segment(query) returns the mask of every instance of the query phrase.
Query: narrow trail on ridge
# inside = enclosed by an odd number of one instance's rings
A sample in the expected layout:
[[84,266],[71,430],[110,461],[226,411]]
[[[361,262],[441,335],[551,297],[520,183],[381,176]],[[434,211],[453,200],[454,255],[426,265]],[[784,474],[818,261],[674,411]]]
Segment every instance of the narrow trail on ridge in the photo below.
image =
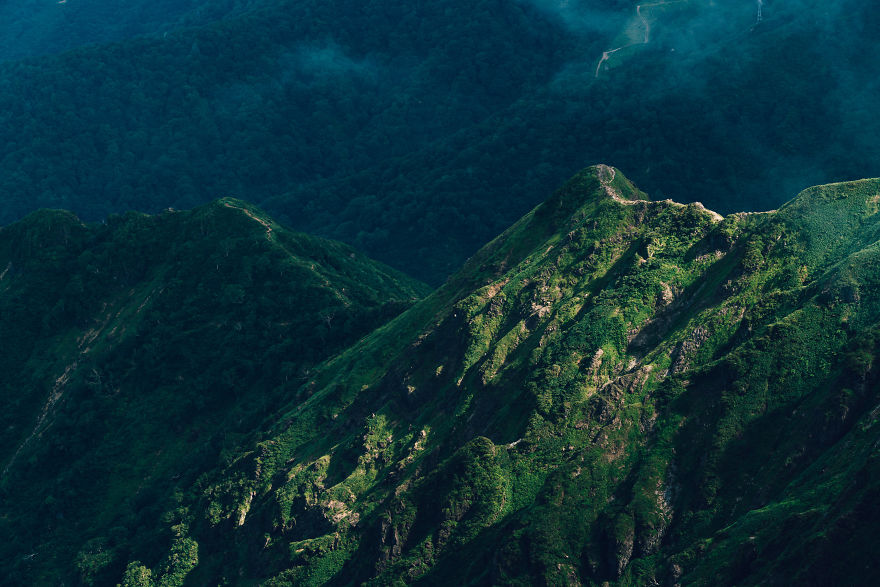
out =
[[[261,225],[265,228],[266,239],[270,242],[275,244],[300,266],[318,274],[319,272],[315,271],[315,264],[303,261],[300,257],[292,252],[282,243],[275,237],[271,223],[257,216],[248,209],[229,202],[225,202],[222,204],[228,208],[242,212],[248,217]],[[324,276],[322,284],[332,291],[333,295],[345,305],[349,305],[351,302],[344,294],[332,288],[330,283]]]
[[612,167],[602,164],[598,164],[598,178],[606,194],[607,195],[617,202],[626,205],[635,205],[645,202],[641,200],[629,200],[622,197],[618,191],[611,186],[611,181],[612,183],[616,176],[616,170]]
[[[633,200],[627,199],[621,196],[620,192],[611,185],[616,176],[616,169],[604,164],[597,165],[598,171],[598,179],[607,196],[619,203],[627,206],[642,205],[651,205],[660,203],[678,207],[685,207],[688,205],[668,199],[662,201],[638,200]],[[710,216],[714,222],[719,222],[723,220],[724,216],[712,210],[708,209],[700,202],[691,203]]]
[[256,216],[249,209],[234,205],[228,202],[224,202],[225,206],[232,209],[241,211],[247,216],[260,224],[265,228],[267,240],[273,240],[273,230],[270,223]]
[[686,0],[665,0],[665,1],[636,5],[636,12],[637,17],[641,22],[644,30],[643,39],[640,41],[631,42],[604,52],[603,53],[597,65],[594,77],[598,78],[603,64],[615,53],[622,50],[633,46],[642,45],[650,43],[651,27],[650,23],[642,12],[642,8],[650,8],[654,7],[680,3]]

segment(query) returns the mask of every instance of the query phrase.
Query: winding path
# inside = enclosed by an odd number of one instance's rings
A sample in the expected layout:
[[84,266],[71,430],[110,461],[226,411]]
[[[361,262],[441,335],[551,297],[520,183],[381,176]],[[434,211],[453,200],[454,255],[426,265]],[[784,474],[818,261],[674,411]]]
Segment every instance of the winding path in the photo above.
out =
[[273,238],[273,230],[270,223],[256,216],[249,210],[243,207],[235,205],[229,202],[224,202],[225,206],[232,209],[241,211],[247,216],[262,225],[266,231],[266,238],[271,241]]
[[681,3],[686,0],[667,0],[658,2],[636,5],[636,15],[641,22],[644,29],[643,40],[636,42],[632,42],[616,48],[604,51],[597,65],[594,77],[598,78],[602,65],[615,53],[629,47],[648,44],[650,40],[651,27],[649,22],[642,13],[642,9],[665,5]]
[[[613,167],[603,164],[597,164],[597,177],[605,192],[610,198],[619,203],[627,206],[663,204],[678,207],[686,207],[687,205],[668,199],[661,201],[639,200],[632,200],[622,197],[618,190],[611,185],[616,175],[616,171]],[[703,212],[711,217],[713,222],[721,222],[724,218],[722,215],[712,210],[708,209],[700,202],[691,203]]]
[[611,182],[615,179],[616,173],[615,168],[602,164],[597,165],[598,174],[598,178],[607,195],[615,201],[625,205],[634,205],[646,202],[643,200],[629,200],[622,197],[618,191],[611,186]]

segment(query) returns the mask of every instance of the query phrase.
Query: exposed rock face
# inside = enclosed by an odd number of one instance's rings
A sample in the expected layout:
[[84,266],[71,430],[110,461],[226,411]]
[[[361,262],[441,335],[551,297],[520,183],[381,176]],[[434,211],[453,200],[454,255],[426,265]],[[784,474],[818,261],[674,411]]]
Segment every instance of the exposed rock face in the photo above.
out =
[[626,515],[621,515],[614,522],[608,540],[608,545],[610,549],[609,565],[613,572],[615,578],[619,579],[623,574],[631,559],[633,554],[635,539],[635,527],[632,518]]
[[708,330],[705,326],[701,325],[694,329],[688,338],[678,343],[672,354],[672,364],[670,369],[672,373],[680,373],[686,371],[690,366],[694,353],[709,339],[710,335]]

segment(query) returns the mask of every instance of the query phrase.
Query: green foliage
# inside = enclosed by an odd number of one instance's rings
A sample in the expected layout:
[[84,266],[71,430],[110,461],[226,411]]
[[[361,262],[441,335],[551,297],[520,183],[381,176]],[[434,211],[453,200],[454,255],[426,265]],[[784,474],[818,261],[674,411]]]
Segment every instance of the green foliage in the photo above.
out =
[[190,538],[182,537],[174,541],[166,557],[160,564],[158,573],[160,577],[157,582],[157,587],[181,587],[187,574],[198,564],[198,544]]
[[128,564],[122,582],[122,587],[155,587],[155,582],[153,581],[151,571],[142,565],[137,560]]
[[[14,273],[0,301],[21,327],[40,334],[22,356],[34,369],[6,391],[11,422],[38,420],[47,384],[64,390],[32,444],[20,442],[28,427],[6,431],[22,450],[3,479],[2,532],[25,537],[31,516],[54,521],[49,543],[58,552],[54,561],[25,560],[41,543],[2,546],[12,583],[37,568],[41,578],[67,578],[95,584],[351,584],[642,584],[873,583],[879,574],[871,564],[880,487],[875,446],[880,418],[880,318],[877,227],[870,194],[880,192],[877,180],[811,189],[775,213],[721,218],[697,206],[645,200],[620,172],[602,166],[583,170],[551,198],[482,249],[444,286],[393,319],[380,308],[389,296],[404,305],[420,287],[338,245],[287,233],[259,211],[232,199],[193,212],[115,219],[106,227],[84,227],[64,215],[44,213],[7,233],[80,246],[17,248],[0,233],[0,249],[31,269]],[[28,288],[45,301],[77,295],[96,300],[82,319],[61,313],[48,324],[33,319],[19,293]],[[58,280],[45,292],[32,275]],[[805,233],[810,226],[835,231],[831,236]],[[191,238],[169,238],[168,224]],[[83,267],[113,267],[91,275]]]
[[[0,571],[14,585],[42,569],[44,581],[118,582],[132,549],[138,549],[159,584],[179,584],[195,563],[195,543],[171,539],[163,528],[179,525],[189,514],[160,520],[162,512],[179,507],[179,491],[224,462],[272,410],[290,385],[298,385],[315,365],[400,312],[428,288],[364,257],[344,245],[289,232],[243,202],[225,199],[189,212],[169,212],[154,217],[133,213],[109,219],[104,225],[84,225],[67,212],[41,211],[0,231],[0,263],[4,268],[0,304],[0,366],[8,375],[0,384],[3,413],[2,535],[23,537],[3,542]],[[230,476],[223,500],[202,489],[209,502],[200,520],[238,520],[256,483]],[[269,470],[275,457],[267,445],[241,466]],[[33,526],[32,514],[52,521]],[[174,550],[165,563],[159,563],[168,547]],[[55,553],[53,562],[44,556],[49,549]]]
[[92,540],[87,543],[83,549],[77,554],[76,561],[76,565],[80,573],[80,579],[83,584],[88,585],[93,585],[100,574],[112,561],[113,557],[112,551],[108,550],[104,540]]

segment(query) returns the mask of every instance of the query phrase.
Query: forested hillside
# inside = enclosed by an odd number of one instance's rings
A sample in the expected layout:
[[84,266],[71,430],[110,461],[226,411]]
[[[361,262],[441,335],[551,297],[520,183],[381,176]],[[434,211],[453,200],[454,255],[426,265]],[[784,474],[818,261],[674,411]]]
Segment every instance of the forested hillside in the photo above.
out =
[[50,1],[7,2],[0,6],[0,62],[61,52],[83,46],[117,41],[143,35],[163,35],[183,27],[201,26],[242,12],[259,4],[259,0],[216,0],[210,3],[199,0],[127,0],[124,4],[99,0],[48,0]]
[[306,380],[312,367],[390,319],[427,291],[426,287],[364,257],[347,246],[283,230],[256,208],[230,198],[190,211],[151,216],[135,213],[111,217],[104,225],[84,225],[68,211],[39,211],[0,231],[0,507],[0,576],[3,584],[42,585],[70,581],[115,585],[125,568],[118,555],[133,548],[158,549],[162,513],[176,505],[175,488],[195,481],[203,472],[229,460],[244,440],[259,435],[264,420],[286,401],[286,383]]
[[[721,211],[773,208],[808,184],[875,174],[880,156],[874,137],[878,132],[877,52],[880,17],[868,1],[766,0],[759,23],[755,1],[678,0],[641,6],[624,0],[416,1],[285,0],[232,6],[175,4],[181,15],[155,4],[148,9],[177,23],[174,27],[144,25],[141,36],[44,57],[0,64],[0,223],[8,223],[41,206],[68,208],[90,221],[131,208],[154,213],[167,206],[191,207],[225,193],[259,203],[292,227],[347,241],[377,258],[437,285],[482,244],[538,202],[538,198],[586,163],[603,159],[625,168],[648,191],[685,201],[700,200]],[[202,13],[203,19],[183,15],[183,9]]]
[[875,522],[880,516],[880,179],[880,158],[880,12],[866,0],[268,0],[40,1],[0,6],[0,584],[171,587],[187,585],[813,585],[880,584]]
[[[641,585],[874,584],[880,576],[875,559],[878,482],[878,257],[880,181],[871,180],[811,188],[774,213],[721,216],[700,206],[648,201],[618,170],[600,165],[585,171],[475,255],[444,287],[319,368],[291,397],[259,441],[185,491],[180,506],[168,515],[167,556],[198,543],[198,559],[186,576],[190,585],[253,581],[264,585],[371,584]],[[126,586],[173,580],[177,575],[154,553],[144,553],[127,566]]]
[[878,421],[880,179],[812,187],[774,213],[720,215],[697,204],[651,201],[617,170],[603,165],[587,169],[482,249],[440,289],[398,314],[423,288],[343,246],[286,232],[255,208],[228,198],[194,211],[111,219],[107,226],[84,226],[66,212],[40,212],[0,232],[2,325],[4,372],[18,374],[3,389],[4,470],[0,479],[0,522],[2,575],[9,584],[157,585],[488,584],[651,585],[876,584]]

